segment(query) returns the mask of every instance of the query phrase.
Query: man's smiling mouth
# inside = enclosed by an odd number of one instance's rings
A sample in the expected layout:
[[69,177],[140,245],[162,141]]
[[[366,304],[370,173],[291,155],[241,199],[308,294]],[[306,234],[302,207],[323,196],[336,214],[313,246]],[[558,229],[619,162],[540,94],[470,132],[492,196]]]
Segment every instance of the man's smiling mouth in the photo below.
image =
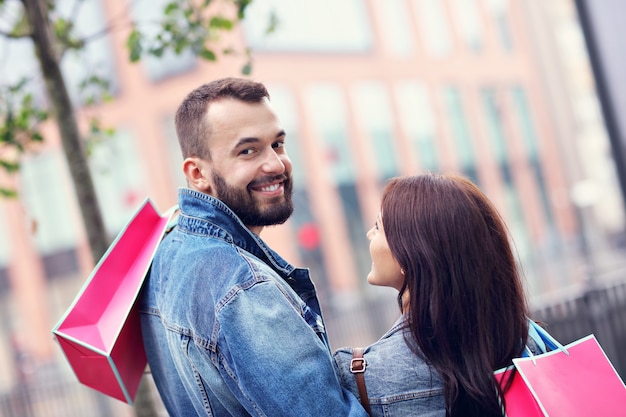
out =
[[281,185],[282,184],[278,183],[276,184],[270,185],[260,188],[260,191],[266,192],[270,192],[275,191],[279,189]]

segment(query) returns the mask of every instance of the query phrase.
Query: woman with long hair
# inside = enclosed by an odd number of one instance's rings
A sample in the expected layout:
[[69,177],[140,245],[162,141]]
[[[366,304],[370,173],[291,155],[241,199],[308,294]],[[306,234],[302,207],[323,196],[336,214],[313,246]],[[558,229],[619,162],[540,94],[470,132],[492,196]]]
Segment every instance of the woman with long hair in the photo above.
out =
[[[493,372],[512,364],[512,359],[521,356],[529,337],[528,308],[521,279],[505,224],[492,203],[471,181],[459,176],[430,174],[392,178],[384,189],[380,213],[373,228],[367,232],[373,265],[367,277],[369,284],[392,287],[398,290],[398,302],[402,315],[393,327],[378,341],[364,350],[366,365],[365,378],[372,416],[503,416],[500,384]],[[354,376],[350,371],[352,348],[342,348],[335,353],[335,359],[343,385],[359,396]],[[530,339],[533,350],[542,352]]]

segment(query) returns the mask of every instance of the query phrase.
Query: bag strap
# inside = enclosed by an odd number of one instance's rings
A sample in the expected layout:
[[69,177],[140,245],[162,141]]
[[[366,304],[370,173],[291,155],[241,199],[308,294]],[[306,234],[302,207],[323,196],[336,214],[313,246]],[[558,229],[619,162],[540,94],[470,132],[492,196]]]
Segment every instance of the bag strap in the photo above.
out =
[[361,404],[366,411],[368,415],[371,415],[371,411],[365,382],[364,373],[366,369],[367,363],[363,355],[363,348],[354,348],[352,352],[352,358],[350,368],[351,373],[355,375],[355,378],[358,389]]
[[[559,350],[563,352],[568,355],[570,354],[565,347],[549,334],[549,333],[533,320],[529,319],[529,335],[539,346],[543,345],[551,350]],[[535,365],[536,363],[534,357],[535,356],[530,349],[526,345],[523,357],[530,357]],[[545,348],[544,352],[548,350]]]

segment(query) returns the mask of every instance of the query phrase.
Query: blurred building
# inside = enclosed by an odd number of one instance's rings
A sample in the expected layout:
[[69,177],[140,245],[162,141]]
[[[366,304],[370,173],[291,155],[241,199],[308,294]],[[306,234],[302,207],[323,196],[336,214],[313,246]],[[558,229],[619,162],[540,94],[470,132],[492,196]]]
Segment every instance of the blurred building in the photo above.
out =
[[[96,110],[103,125],[117,128],[113,138],[94,145],[91,162],[107,228],[112,239],[147,196],[163,211],[176,202],[176,187],[185,185],[173,122],[174,111],[187,93],[200,84],[222,76],[239,76],[246,44],[253,52],[252,78],[266,84],[287,132],[287,149],[294,163],[296,213],[288,223],[262,232],[269,244],[293,263],[310,267],[320,292],[334,346],[372,341],[390,322],[386,315],[361,319],[375,323],[360,333],[339,320],[384,302],[395,315],[395,293],[365,286],[370,263],[366,233],[376,218],[382,185],[388,178],[427,170],[462,173],[478,183],[501,211],[511,231],[533,303],[557,297],[624,265],[624,211],[574,3],[570,0],[300,0],[254,0],[241,31],[226,39],[241,55],[222,57],[215,63],[200,62],[189,55],[171,56],[130,64],[124,44],[128,32],[120,29],[101,39],[79,60],[68,55],[63,68],[70,79],[77,80],[91,68],[112,80],[114,99]],[[49,129],[46,145],[25,159],[18,179],[11,179],[21,192],[20,200],[0,203],[0,318],[0,362],[3,369],[13,362],[8,342],[13,334],[26,351],[39,358],[59,356],[49,331],[74,297],[93,266],[61,147],[55,129]],[[91,1],[84,4],[81,25],[86,34],[127,13],[125,0]],[[36,64],[28,45],[3,52],[18,57],[19,72],[32,71]],[[156,17],[161,1],[133,1],[131,16]],[[268,35],[264,31],[272,13],[279,19],[278,30]],[[15,377],[4,373],[0,378],[0,392]],[[81,120],[87,129],[89,113],[83,112]]]

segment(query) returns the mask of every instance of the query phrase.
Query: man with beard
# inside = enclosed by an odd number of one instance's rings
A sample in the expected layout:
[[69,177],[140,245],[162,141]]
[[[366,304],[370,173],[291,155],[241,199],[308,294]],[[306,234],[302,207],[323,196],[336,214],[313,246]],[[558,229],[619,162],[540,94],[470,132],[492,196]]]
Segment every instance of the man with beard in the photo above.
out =
[[176,128],[184,159],[183,168],[189,187],[179,189],[179,214],[176,227],[165,237],[158,249],[142,293],[140,307],[143,337],[150,368],[160,395],[171,416],[367,416],[355,397],[342,389],[335,374],[317,297],[307,270],[292,266],[265,244],[259,235],[264,226],[284,223],[292,213],[292,165],[285,148],[286,134],[270,105],[268,92],[262,84],[243,79],[227,78],[205,84],[190,93],[180,106],[176,115]]

